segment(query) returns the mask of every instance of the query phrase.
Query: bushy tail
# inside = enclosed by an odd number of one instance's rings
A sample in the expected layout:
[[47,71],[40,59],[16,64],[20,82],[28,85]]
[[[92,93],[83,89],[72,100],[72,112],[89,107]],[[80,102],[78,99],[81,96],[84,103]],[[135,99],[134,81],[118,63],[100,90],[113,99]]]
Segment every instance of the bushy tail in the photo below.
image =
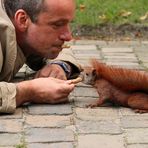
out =
[[100,62],[95,59],[92,59],[91,61],[93,68],[95,68],[97,72],[97,75],[105,79],[114,85],[118,87],[124,89],[122,90],[135,91],[144,91],[148,93],[148,73],[143,71],[134,70],[123,68],[119,68],[114,66],[110,66]]

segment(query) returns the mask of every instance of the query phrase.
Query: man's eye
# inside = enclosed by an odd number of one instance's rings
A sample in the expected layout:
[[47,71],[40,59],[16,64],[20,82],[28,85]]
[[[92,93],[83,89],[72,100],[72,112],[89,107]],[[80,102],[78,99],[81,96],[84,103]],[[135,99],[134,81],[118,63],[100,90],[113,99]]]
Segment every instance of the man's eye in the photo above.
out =
[[64,23],[56,23],[52,25],[56,27],[60,27],[64,26]]
[[61,24],[57,23],[59,24],[53,24],[56,26],[61,26]]

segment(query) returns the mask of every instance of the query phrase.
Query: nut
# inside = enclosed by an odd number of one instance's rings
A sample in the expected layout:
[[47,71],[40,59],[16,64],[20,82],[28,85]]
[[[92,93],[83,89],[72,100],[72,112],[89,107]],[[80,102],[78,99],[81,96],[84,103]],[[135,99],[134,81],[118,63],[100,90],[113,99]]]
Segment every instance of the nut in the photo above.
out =
[[76,84],[80,82],[82,82],[83,78],[82,77],[78,77],[76,78],[71,80],[72,85],[73,84]]
[[72,46],[65,44],[61,46],[63,47],[61,48],[70,48]]

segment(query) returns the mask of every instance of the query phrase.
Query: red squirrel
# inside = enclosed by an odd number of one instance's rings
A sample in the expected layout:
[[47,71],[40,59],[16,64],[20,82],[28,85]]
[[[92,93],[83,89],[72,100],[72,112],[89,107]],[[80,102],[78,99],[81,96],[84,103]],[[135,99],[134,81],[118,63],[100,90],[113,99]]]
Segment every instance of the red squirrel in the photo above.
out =
[[143,113],[147,113],[148,111],[148,74],[147,72],[129,69],[116,67],[114,66],[110,66],[100,62],[95,59],[92,59],[91,64],[92,62],[92,66],[88,67],[84,67],[84,74],[83,83],[90,85],[91,85],[96,88],[97,91],[99,95],[99,99],[94,103],[87,106],[91,107],[95,107],[103,105],[106,101],[109,101],[118,105],[129,107],[135,110],[135,112]]

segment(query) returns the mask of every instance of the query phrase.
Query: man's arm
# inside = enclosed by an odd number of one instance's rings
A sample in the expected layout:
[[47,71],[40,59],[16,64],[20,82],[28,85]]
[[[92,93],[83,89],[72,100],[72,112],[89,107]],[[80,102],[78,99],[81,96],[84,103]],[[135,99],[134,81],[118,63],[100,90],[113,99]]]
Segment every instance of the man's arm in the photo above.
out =
[[53,78],[49,77],[51,78],[41,78],[25,81],[20,82],[15,84],[14,83],[0,82],[0,113],[14,113],[15,109],[19,106],[22,105],[27,102],[38,103],[51,103],[51,104],[64,102],[67,101],[67,98],[69,94],[74,88],[74,84],[71,83],[71,81],[66,81]]
[[16,93],[16,85],[12,83],[2,82],[0,82],[0,112],[3,113],[13,113],[15,111],[16,107],[16,97],[15,99]]
[[[16,94],[16,85],[12,83],[7,83],[3,81],[1,82],[0,83],[0,114],[1,112],[8,113],[13,113],[16,107],[16,102],[15,98]],[[3,65],[3,52],[1,46],[1,41],[0,43],[0,75],[1,77],[1,73]]]

